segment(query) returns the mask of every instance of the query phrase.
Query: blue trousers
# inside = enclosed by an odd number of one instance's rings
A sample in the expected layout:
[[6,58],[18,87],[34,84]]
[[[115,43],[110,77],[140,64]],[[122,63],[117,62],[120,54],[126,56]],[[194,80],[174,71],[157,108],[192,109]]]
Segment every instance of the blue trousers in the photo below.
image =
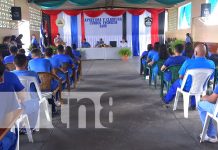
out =
[[[211,113],[211,114],[213,113],[215,108],[215,104],[213,104],[207,101],[201,101],[198,103],[198,107],[197,105],[199,113],[202,124],[202,126],[204,125],[206,117],[207,112]],[[211,119],[208,127],[207,134],[210,137],[215,137],[217,134],[217,130],[215,125],[214,125],[212,120]]]
[[156,64],[152,69],[152,80],[154,81],[158,74],[158,66]]
[[[181,87],[180,80],[179,78],[178,80],[176,80],[170,88],[165,97],[164,98],[165,103],[168,104],[172,101],[173,101],[174,97],[175,99],[177,88],[180,88]],[[193,96],[191,96],[191,106],[196,106],[195,97]],[[185,91],[189,91],[191,89],[185,89]]]

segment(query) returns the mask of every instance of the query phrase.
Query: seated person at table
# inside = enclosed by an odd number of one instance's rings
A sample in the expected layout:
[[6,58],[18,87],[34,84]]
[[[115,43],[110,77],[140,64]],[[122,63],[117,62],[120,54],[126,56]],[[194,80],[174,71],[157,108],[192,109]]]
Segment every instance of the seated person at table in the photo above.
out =
[[182,44],[179,44],[175,46],[175,52],[174,50],[175,55],[170,57],[166,60],[161,68],[161,71],[165,71],[165,72],[164,73],[164,80],[167,81],[171,81],[172,75],[170,71],[166,71],[165,70],[167,68],[171,66],[180,65],[182,65],[184,63],[187,58],[188,57],[182,56],[183,46]]
[[90,48],[91,47],[90,43],[86,41],[86,37],[84,40],[83,38],[82,44],[82,48]]
[[24,87],[21,83],[17,76],[13,73],[11,72],[5,71],[5,66],[0,61],[0,92],[16,92],[16,93],[18,97],[18,103],[20,103],[21,107],[28,116],[31,128],[35,128],[36,122],[37,122],[39,106],[39,102],[38,99],[34,99],[28,100],[26,98],[26,94],[24,91]]
[[126,40],[125,39],[121,39],[123,40],[119,43],[121,43],[121,47],[123,48],[128,47],[128,44]]
[[[53,59],[58,60],[61,64],[62,66],[64,63],[68,63],[68,64],[73,66],[74,63],[73,62],[72,58],[70,56],[66,55],[65,56],[65,51],[63,45],[58,45],[57,52],[57,54],[52,57]],[[70,67],[70,65],[68,69],[69,77],[71,77],[73,73],[73,71],[72,67]]]
[[[200,102],[199,102],[197,107],[199,112],[200,118],[202,123],[202,127],[204,126],[206,118],[207,112],[213,114],[215,110],[216,106],[217,98],[218,100],[218,86],[215,87],[213,94],[209,95],[203,96]],[[218,142],[217,135],[217,128],[216,124],[214,124],[212,120],[210,120],[209,125],[207,130],[206,135],[204,140],[212,143],[216,143]]]
[[4,60],[5,65],[6,64],[11,63],[13,63],[15,55],[16,55],[18,50],[16,46],[11,46],[9,49],[10,55],[5,57]]
[[[11,71],[19,77],[20,76],[30,76],[35,77],[39,84],[40,84],[40,80],[38,74],[36,72],[32,71],[28,71],[27,68],[27,57],[25,55],[21,54],[17,54],[14,59],[14,63],[15,65],[16,69],[17,70]],[[28,92],[32,92],[31,95],[32,93],[32,97],[36,98],[40,98],[38,97],[36,92],[37,92],[34,84],[32,84],[30,88],[30,91]]]
[[148,44],[147,47],[147,51],[144,51],[141,56],[141,69],[140,74],[142,74],[144,66],[148,65],[147,64],[146,59],[147,61],[148,52],[149,54],[150,50],[154,49],[153,48],[152,44]]
[[152,66],[152,80],[154,80],[158,73],[158,66],[159,65],[155,64],[159,59],[159,52],[158,54],[159,46],[159,42],[156,42],[154,45],[154,49],[150,51],[149,51],[147,59],[148,66]]
[[[205,57],[206,53],[206,49],[204,45],[202,44],[200,44],[196,46],[195,51],[195,59],[187,59],[183,64],[179,71],[180,79],[176,80],[170,88],[166,95],[167,96],[164,96],[163,100],[165,104],[169,104],[174,98],[176,94],[177,88],[181,87],[183,77],[184,77],[187,70],[192,69],[204,68],[207,69],[215,69],[215,65],[212,60],[207,60]],[[192,82],[191,77],[188,77],[188,78],[184,87],[185,92],[186,91],[189,91],[191,87]],[[195,97],[192,96],[191,99],[191,108],[194,109],[195,109],[196,105],[195,101]]]
[[95,47],[98,47],[104,44],[104,42],[102,38],[101,37],[99,41],[97,41],[97,45],[96,43]]

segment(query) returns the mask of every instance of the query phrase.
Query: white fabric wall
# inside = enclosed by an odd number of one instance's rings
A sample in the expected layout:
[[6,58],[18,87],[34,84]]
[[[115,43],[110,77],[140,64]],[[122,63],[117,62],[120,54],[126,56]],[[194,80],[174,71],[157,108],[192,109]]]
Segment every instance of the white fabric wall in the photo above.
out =
[[151,17],[151,13],[150,13],[146,11],[145,10],[144,14],[140,15],[139,18],[139,42],[140,52],[140,56],[146,49],[147,51],[147,45],[150,44],[151,44],[151,27],[147,27],[146,28],[145,23],[144,21],[146,17]]
[[[94,47],[99,39],[102,38],[105,43],[109,45],[110,41],[117,41],[117,44],[119,44],[122,39],[122,20],[120,21],[118,21],[117,24],[108,24],[106,28],[100,28],[100,26],[98,25],[90,25],[89,22],[85,22],[85,32],[87,41],[91,44],[92,47]],[[95,18],[122,18],[122,16],[116,17],[112,17],[104,13],[100,16]],[[85,15],[84,18],[91,18],[89,17]]]
[[132,47],[132,15],[131,14],[127,12],[126,17],[127,21],[126,19],[126,24],[127,36],[127,40],[126,38],[128,45],[128,47]]
[[81,25],[81,15],[80,13],[77,17],[78,31],[78,47],[81,47],[82,38]]

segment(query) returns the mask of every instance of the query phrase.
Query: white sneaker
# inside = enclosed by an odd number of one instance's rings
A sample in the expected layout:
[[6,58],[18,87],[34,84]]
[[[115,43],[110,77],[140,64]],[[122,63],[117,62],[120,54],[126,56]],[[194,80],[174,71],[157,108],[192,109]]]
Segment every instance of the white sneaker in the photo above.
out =
[[[202,141],[206,141],[212,143],[217,143],[218,141],[217,136],[213,137],[214,138],[210,137],[206,134],[204,140]],[[201,139],[201,135],[200,133],[200,137]]]

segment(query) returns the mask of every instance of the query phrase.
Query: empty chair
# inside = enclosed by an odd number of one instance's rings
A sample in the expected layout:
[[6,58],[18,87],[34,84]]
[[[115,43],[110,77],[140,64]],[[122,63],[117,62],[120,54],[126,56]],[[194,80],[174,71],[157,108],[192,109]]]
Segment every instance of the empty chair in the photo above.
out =
[[[180,94],[183,94],[183,98],[184,116],[186,118],[188,118],[188,112],[189,102],[190,96],[195,96],[196,101],[196,105],[200,99],[200,96],[204,94],[205,91],[206,93],[207,87],[207,83],[211,76],[214,71],[213,69],[191,69],[187,71],[182,82],[181,88],[177,88],[177,90],[174,105],[173,110],[175,111],[177,108],[178,101]],[[189,92],[184,91],[184,88],[187,80],[190,75],[192,79],[192,84],[190,89]]]

